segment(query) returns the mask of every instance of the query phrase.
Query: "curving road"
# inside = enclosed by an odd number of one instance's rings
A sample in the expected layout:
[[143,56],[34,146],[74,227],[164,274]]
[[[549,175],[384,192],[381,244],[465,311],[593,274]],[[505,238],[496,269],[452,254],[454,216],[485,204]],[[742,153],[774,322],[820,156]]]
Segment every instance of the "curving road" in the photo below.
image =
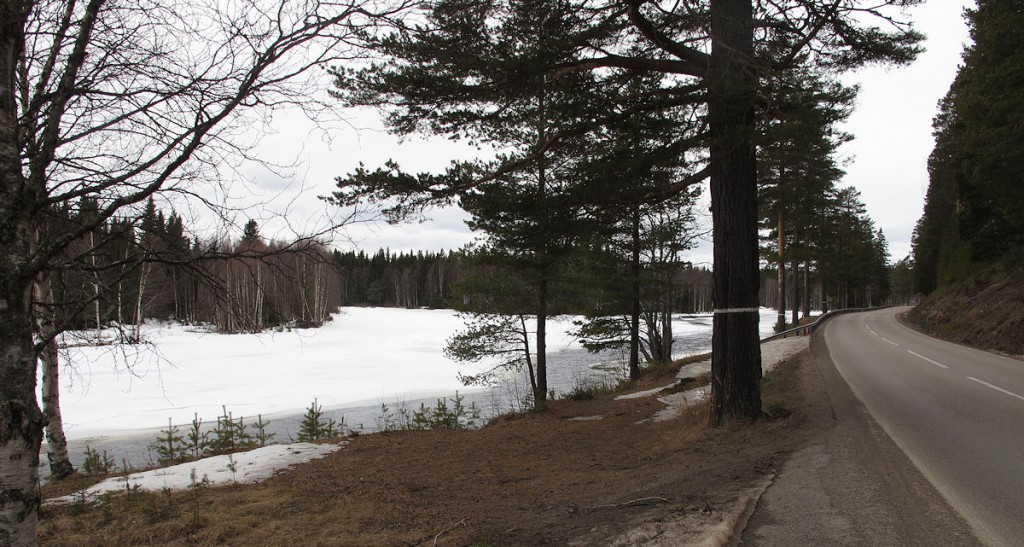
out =
[[994,545],[1024,545],[1024,362],[937,340],[900,325],[895,316],[905,308],[836,316],[826,324],[824,337],[833,362],[854,393],[883,428],[931,482],[966,519],[984,542]]

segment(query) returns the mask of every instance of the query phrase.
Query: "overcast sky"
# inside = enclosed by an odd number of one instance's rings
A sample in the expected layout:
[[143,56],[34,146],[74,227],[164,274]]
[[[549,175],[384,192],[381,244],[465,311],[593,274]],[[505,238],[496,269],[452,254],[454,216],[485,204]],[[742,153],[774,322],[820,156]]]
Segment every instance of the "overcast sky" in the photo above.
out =
[[843,148],[844,156],[852,159],[843,183],[858,188],[869,214],[884,231],[889,241],[892,261],[898,260],[910,254],[910,240],[914,226],[922,212],[924,195],[928,184],[927,159],[935,143],[931,134],[931,121],[937,111],[937,103],[946,94],[960,64],[963,47],[970,39],[962,15],[964,7],[976,5],[973,0],[931,0],[910,12],[916,27],[927,35],[926,50],[910,67],[870,68],[846,76],[845,81],[862,85],[856,109],[845,128],[856,139]]
[[[856,139],[842,149],[847,173],[843,184],[857,187],[870,215],[887,236],[893,262],[909,255],[912,230],[921,213],[928,181],[926,162],[933,145],[930,126],[939,99],[946,93],[960,63],[962,50],[969,37],[961,14],[965,6],[974,4],[973,0],[931,0],[910,12],[919,30],[927,34],[926,51],[909,67],[886,68],[872,67],[844,76],[844,81],[862,85],[856,108],[845,128]],[[297,167],[283,174],[255,168],[243,174],[254,181],[256,198],[268,201],[268,210],[286,211],[289,225],[285,230],[280,221],[267,223],[264,234],[288,238],[290,233],[315,231],[327,224],[326,216],[336,212],[315,198],[333,191],[335,177],[349,172],[362,162],[372,169],[393,158],[408,172],[440,171],[452,160],[488,154],[461,143],[412,137],[401,143],[383,131],[374,112],[345,112],[346,122],[325,135],[293,116],[275,120],[281,132],[266,137],[260,149],[284,162],[294,161]],[[461,210],[435,211],[430,222],[398,226],[367,223],[351,226],[335,242],[340,247],[356,247],[371,253],[384,246],[392,251],[458,249],[475,237],[465,227]],[[705,263],[710,255],[708,245],[694,252],[694,262]]]

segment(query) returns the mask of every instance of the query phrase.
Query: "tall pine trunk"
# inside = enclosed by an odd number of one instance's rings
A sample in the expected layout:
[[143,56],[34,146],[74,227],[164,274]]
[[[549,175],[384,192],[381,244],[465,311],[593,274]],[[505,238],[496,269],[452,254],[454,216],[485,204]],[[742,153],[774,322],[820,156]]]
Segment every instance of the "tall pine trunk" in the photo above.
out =
[[629,332],[630,336],[629,349],[629,375],[631,380],[638,380],[640,375],[639,358],[640,335],[639,331],[641,307],[640,296],[640,278],[641,274],[640,253],[640,211],[639,206],[635,206],[632,212],[631,245],[631,312]]
[[538,288],[538,301],[536,343],[537,352],[536,363],[537,377],[534,395],[534,404],[535,410],[542,410],[546,409],[547,395],[546,352],[546,332],[548,288],[547,267],[543,266]]
[[[534,391],[534,410],[546,410],[547,397],[546,350],[546,326],[548,311],[548,297],[550,268],[547,241],[540,241],[537,246],[536,257],[539,270],[538,288],[536,345],[537,351],[536,365],[537,371],[537,379]],[[537,160],[537,168],[538,182],[537,189],[540,207],[539,216],[540,222],[547,222],[548,218],[545,212],[547,205],[546,201],[548,197],[546,158],[542,152]],[[548,120],[546,108],[547,103],[546,82],[542,82],[539,98],[540,115],[538,129],[538,143],[545,143]]]
[[785,330],[786,326],[785,314],[786,304],[786,274],[784,254],[784,214],[781,206],[778,215],[778,255],[777,278],[777,318],[776,331],[781,332]]
[[791,301],[792,305],[791,312],[792,325],[795,327],[799,325],[799,311],[800,293],[799,289],[800,275],[799,262],[795,259],[791,260],[792,282],[792,287],[790,291],[792,296]]
[[821,301],[822,313],[824,314],[829,312],[829,307],[827,287],[827,281],[823,279],[821,281]]
[[756,161],[752,142],[754,131],[754,109],[758,79],[753,66],[753,21],[751,0],[711,0],[712,53],[710,70],[706,79],[709,93],[709,119],[712,136],[710,152],[711,184],[711,205],[713,220],[715,309],[712,342],[712,389],[709,425],[716,428],[729,417],[753,420],[761,415],[761,362],[758,325],[758,258]]
[[536,393],[537,389],[537,382],[535,372],[534,364],[531,358],[529,333],[524,315],[520,315],[519,318],[524,354],[524,359],[526,366],[531,389],[531,393]]
[[811,310],[811,295],[810,270],[810,262],[805,260],[803,267],[803,304],[802,306],[803,310],[802,314],[805,319],[808,318]]

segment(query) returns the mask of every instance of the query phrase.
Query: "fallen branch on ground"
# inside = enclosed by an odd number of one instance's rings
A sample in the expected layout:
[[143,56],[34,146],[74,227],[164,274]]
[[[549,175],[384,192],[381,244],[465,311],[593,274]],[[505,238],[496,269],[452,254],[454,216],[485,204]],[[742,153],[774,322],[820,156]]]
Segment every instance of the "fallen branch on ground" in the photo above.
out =
[[457,527],[461,525],[466,527],[466,517],[464,519],[437,533],[434,537],[432,545],[436,545],[438,540],[440,536],[449,532]]
[[618,504],[610,504],[595,506],[591,509],[606,508],[610,508],[627,506],[650,501],[667,502],[671,501],[669,499],[660,497],[646,497],[625,502]]

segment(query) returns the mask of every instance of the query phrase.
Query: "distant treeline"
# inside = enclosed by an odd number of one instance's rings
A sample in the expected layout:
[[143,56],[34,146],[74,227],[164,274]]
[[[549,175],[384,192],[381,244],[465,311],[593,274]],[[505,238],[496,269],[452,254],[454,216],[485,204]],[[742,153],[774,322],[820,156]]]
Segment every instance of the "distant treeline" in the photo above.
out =
[[448,308],[456,286],[462,280],[465,258],[465,253],[452,251],[405,253],[393,253],[382,248],[371,256],[362,251],[334,251],[332,260],[340,285],[340,305],[351,306],[377,306],[415,308]]
[[[494,266],[484,266],[474,253],[466,251],[395,253],[382,249],[371,255],[358,251],[333,251],[333,262],[339,278],[340,304],[347,306],[378,306],[416,308],[458,308],[475,297],[487,283],[466,283],[470,277],[490,276],[484,271]],[[674,311],[682,313],[711,311],[711,272],[707,269],[682,263],[673,274],[676,290],[673,306]],[[561,277],[552,289],[555,294],[555,312],[582,314],[594,306],[594,292],[584,285],[589,283],[585,276],[577,275]],[[615,307],[609,302],[605,302],[610,309]]]
[[[173,211],[167,215],[150,201],[139,216],[104,221],[96,230],[86,231],[71,244],[66,259],[54,267],[52,304],[61,329],[85,329],[116,325],[137,327],[146,319],[175,320],[186,323],[206,323],[228,332],[256,331],[282,324],[313,326],[321,324],[340,303],[339,280],[327,246],[313,239],[288,243],[266,242],[259,236],[257,224],[250,220],[241,239],[188,237],[182,218]],[[96,204],[84,201],[54,210],[50,226],[60,223],[73,226],[95,214]]]
[[[502,275],[471,251],[410,252],[334,250],[314,239],[286,243],[264,240],[255,221],[248,221],[240,238],[216,237],[191,237],[182,217],[173,211],[166,213],[151,202],[135,217],[110,219],[95,230],[85,231],[71,246],[67,256],[53,271],[53,307],[61,329],[83,330],[118,325],[135,337],[146,319],[173,320],[189,324],[210,324],[225,332],[253,332],[280,325],[319,326],[341,306],[375,306],[413,308],[458,308],[484,295],[488,277]],[[555,313],[587,313],[599,308],[610,314],[624,313],[613,277],[626,272],[582,272],[592,260],[576,260],[572,275],[562,275],[552,287]],[[711,311],[711,270],[681,262],[666,274],[671,285],[671,308],[675,313]],[[96,212],[96,204],[84,201],[54,209],[50,225],[63,231],[80,224]],[[594,278],[602,278],[604,287],[593,290]]]

